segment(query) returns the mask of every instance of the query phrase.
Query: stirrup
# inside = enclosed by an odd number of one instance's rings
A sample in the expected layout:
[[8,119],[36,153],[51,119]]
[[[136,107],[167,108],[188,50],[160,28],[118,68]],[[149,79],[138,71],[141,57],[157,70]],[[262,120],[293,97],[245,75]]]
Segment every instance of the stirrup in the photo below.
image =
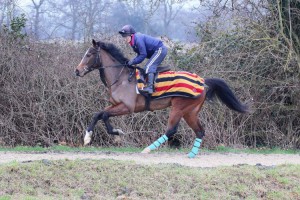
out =
[[151,94],[154,92],[153,85],[150,85],[146,87],[141,90],[143,92]]

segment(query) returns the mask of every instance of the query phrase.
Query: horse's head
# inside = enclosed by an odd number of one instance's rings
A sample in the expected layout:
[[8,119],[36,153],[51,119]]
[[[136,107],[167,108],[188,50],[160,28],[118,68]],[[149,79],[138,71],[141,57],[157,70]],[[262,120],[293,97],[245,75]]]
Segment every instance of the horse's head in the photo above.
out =
[[78,76],[82,77],[95,69],[99,69],[101,66],[100,53],[100,47],[98,43],[94,40],[92,40],[92,42],[93,46],[89,48],[83,57],[81,61],[75,70],[75,75]]

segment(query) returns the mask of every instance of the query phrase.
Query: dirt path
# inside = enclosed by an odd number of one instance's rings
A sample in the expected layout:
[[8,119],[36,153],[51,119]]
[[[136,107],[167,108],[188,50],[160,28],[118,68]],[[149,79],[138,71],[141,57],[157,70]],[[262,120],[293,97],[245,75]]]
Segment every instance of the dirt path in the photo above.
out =
[[300,154],[293,155],[273,154],[261,155],[263,154],[247,154],[241,153],[237,154],[233,153],[202,153],[197,157],[193,159],[188,159],[186,154],[180,153],[160,153],[158,152],[149,154],[131,153],[62,153],[27,153],[5,152],[0,152],[0,164],[6,163],[14,161],[23,162],[46,159],[47,160],[51,160],[68,159],[72,160],[79,159],[93,159],[97,160],[102,159],[107,159],[122,160],[133,161],[139,164],[158,164],[162,163],[167,164],[176,164],[185,166],[196,167],[206,167],[229,166],[237,165],[242,164],[255,165],[259,164],[265,166],[271,166],[283,164],[300,164]]

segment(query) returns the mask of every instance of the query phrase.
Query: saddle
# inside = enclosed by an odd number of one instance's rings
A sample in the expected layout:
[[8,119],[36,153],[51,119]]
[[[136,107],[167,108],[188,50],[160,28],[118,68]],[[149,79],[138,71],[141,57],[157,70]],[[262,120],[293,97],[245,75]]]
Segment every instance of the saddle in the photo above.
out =
[[[159,73],[169,71],[171,70],[171,66],[158,66],[155,74],[154,83],[156,79],[157,78]],[[139,67],[136,68],[139,70],[140,77],[139,77],[142,82],[145,83],[146,81],[146,74],[144,69]]]

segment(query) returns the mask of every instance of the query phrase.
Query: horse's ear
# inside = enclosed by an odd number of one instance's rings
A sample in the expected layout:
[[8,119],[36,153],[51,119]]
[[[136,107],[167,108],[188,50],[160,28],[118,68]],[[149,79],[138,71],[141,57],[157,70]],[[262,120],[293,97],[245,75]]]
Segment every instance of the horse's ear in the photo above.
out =
[[94,47],[97,46],[97,42],[93,39],[92,38],[92,43]]

